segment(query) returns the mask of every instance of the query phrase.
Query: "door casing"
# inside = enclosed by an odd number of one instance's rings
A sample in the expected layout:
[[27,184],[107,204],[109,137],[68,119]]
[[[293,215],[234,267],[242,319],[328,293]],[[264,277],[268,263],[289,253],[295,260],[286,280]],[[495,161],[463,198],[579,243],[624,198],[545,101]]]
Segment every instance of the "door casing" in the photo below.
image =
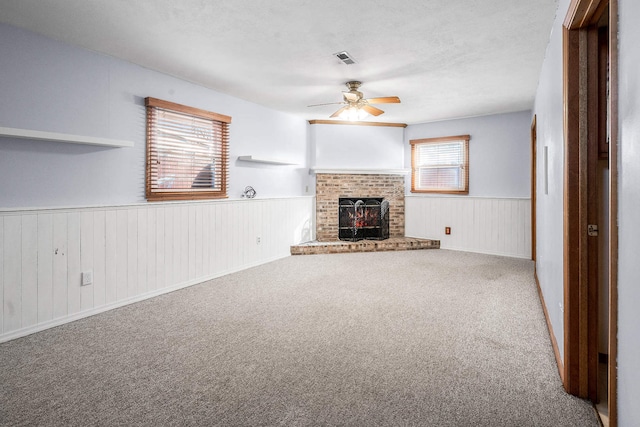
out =
[[[587,233],[588,224],[597,224],[596,169],[599,153],[598,134],[602,135],[604,122],[609,129],[610,198],[609,202],[610,222],[599,227],[609,227],[610,242],[609,247],[609,380],[608,393],[610,426],[617,424],[616,393],[617,270],[617,143],[618,139],[617,120],[617,0],[572,0],[563,27],[563,82],[565,162],[564,167],[564,346],[563,385],[569,393],[597,401],[598,349],[598,316],[597,239]],[[599,41],[596,23],[609,7],[609,81],[608,113],[603,122],[600,96],[597,75]]]

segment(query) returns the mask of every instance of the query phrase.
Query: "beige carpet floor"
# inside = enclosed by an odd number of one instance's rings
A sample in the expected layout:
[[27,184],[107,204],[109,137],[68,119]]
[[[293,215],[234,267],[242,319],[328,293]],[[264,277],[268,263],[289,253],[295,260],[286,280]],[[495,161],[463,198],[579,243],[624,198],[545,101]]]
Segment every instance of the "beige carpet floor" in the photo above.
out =
[[533,277],[531,261],[442,250],[419,251],[364,253],[291,257],[15,340],[0,345],[0,425],[85,426],[137,425],[276,426],[599,426],[592,405],[563,392]]

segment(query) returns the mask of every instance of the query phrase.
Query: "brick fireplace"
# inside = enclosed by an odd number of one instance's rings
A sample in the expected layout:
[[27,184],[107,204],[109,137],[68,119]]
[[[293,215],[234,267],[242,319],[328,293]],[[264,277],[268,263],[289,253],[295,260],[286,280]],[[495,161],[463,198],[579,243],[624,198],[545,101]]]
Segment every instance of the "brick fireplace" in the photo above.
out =
[[337,241],[339,232],[338,227],[339,198],[382,198],[389,202],[389,237],[404,237],[405,226],[404,217],[405,213],[404,196],[405,189],[404,180],[404,174],[360,173],[316,173],[316,237],[319,242]]

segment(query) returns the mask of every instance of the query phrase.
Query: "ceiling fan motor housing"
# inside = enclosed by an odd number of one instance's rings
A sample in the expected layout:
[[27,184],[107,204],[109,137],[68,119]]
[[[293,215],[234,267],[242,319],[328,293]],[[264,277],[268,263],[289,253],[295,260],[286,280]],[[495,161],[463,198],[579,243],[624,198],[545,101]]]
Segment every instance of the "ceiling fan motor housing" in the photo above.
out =
[[350,81],[346,83],[347,88],[351,91],[355,91],[361,86],[362,82],[358,81]]
[[346,102],[352,104],[361,103],[363,96],[362,92],[357,90],[361,85],[362,83],[358,81],[351,81],[346,83],[346,85],[349,90],[348,92],[343,92],[343,96]]

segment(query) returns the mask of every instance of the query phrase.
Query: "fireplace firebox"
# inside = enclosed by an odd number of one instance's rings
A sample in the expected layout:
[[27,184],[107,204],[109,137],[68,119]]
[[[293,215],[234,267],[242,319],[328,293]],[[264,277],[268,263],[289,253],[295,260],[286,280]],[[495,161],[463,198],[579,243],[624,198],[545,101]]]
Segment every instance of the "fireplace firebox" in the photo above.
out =
[[338,215],[339,223],[339,239],[347,241],[357,241],[365,239],[372,240],[383,240],[389,238],[389,202],[381,198],[339,198],[339,211]]

